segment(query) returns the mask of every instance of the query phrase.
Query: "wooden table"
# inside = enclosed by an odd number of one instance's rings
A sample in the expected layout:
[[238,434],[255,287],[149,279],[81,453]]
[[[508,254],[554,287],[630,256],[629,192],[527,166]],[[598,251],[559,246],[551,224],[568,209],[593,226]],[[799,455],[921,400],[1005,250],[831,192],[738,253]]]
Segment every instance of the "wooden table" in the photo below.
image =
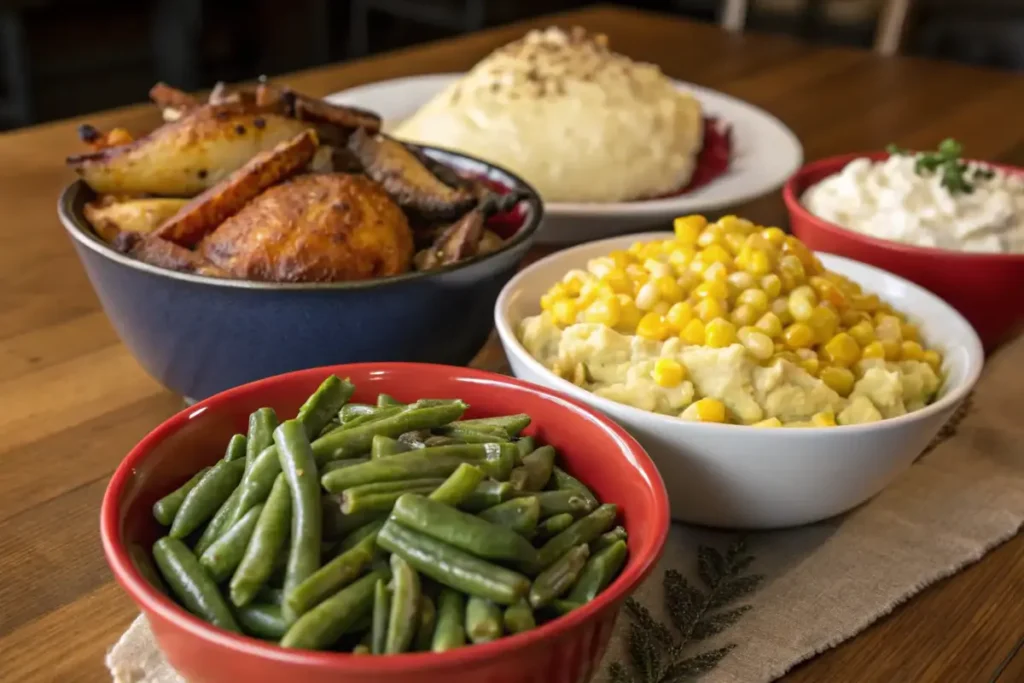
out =
[[[0,639],[0,680],[23,683],[46,681],[106,681],[102,655],[136,614],[134,607],[114,583],[104,561],[97,534],[98,506],[109,476],[128,449],[151,428],[181,408],[181,400],[147,377],[120,343],[107,322],[54,212],[58,191],[71,179],[61,159],[78,148],[73,120],[0,135],[0,400]],[[713,27],[617,9],[599,8],[561,16],[558,21],[608,33],[620,52],[660,64],[669,75],[715,88],[764,107],[790,125],[802,139],[809,159],[855,150],[876,149],[889,142],[929,148],[948,135],[961,140],[972,156],[1024,165],[1024,84],[1019,76],[915,59],[884,59],[864,51],[811,47],[780,37],[728,35]],[[931,588],[853,640],[798,668],[784,679],[791,682],[944,683],[1024,680],[1024,656],[1017,647],[1024,629],[1024,536],[1019,536],[967,570]],[[526,24],[498,29],[345,65],[314,70],[287,79],[300,90],[321,95],[363,83],[405,75],[466,69],[493,48],[522,34]],[[86,118],[103,128],[116,124],[140,130],[158,123],[153,107],[140,106]],[[768,225],[785,223],[781,200],[776,194],[739,208],[737,212]],[[484,355],[501,354],[492,345]]]

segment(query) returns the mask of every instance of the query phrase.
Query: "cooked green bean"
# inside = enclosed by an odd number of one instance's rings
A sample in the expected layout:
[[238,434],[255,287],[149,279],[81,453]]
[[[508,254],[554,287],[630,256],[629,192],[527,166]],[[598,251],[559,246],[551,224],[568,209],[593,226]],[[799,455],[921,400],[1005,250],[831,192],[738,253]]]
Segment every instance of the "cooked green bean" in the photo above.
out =
[[199,482],[211,468],[204,467],[181,486],[156,502],[153,507],[153,515],[162,526],[171,526],[175,516],[186,496]]
[[521,464],[524,458],[536,449],[536,443],[533,437],[529,436],[524,436],[517,439],[516,444],[518,452],[517,464]]
[[590,557],[572,588],[567,599],[576,602],[584,603],[594,599],[618,574],[626,561],[627,545],[622,539],[594,554]]
[[393,521],[388,521],[379,533],[377,540],[378,546],[388,551],[399,555],[421,573],[445,585],[479,597],[491,599],[501,604],[511,604],[525,596],[529,590],[529,580],[520,574],[476,557],[459,549],[430,537],[405,528]]
[[500,479],[502,473],[507,478],[515,448],[509,444],[464,444],[420,449],[329,472],[322,477],[323,487],[334,494],[346,489],[364,484],[415,478],[448,476],[455,471],[462,462],[469,462],[479,467],[492,476]]
[[280,589],[265,586],[256,593],[255,602],[280,606],[283,601],[283,591]]
[[[411,448],[396,439],[380,434],[378,434],[373,437],[371,445],[371,459],[376,459],[389,456],[408,451]],[[347,462],[346,460],[335,462]]]
[[539,552],[538,567],[547,568],[576,545],[588,543],[596,538],[614,524],[618,508],[613,504],[603,504],[587,516],[575,521],[572,525],[545,543]]
[[[342,496],[342,511],[347,514],[354,514],[362,512],[378,512],[385,515],[390,512],[399,498],[406,494],[420,494],[427,495],[433,492],[439,484],[410,484],[398,490],[383,492],[364,492],[361,487],[356,487],[346,490]],[[411,482],[424,481],[431,481],[430,480],[410,480]]]
[[245,464],[244,461],[233,461],[219,460],[186,495],[172,523],[169,534],[172,538],[181,539],[187,536],[212,517],[221,505],[229,498],[241,479]]
[[513,634],[524,632],[533,628],[536,626],[536,621],[531,607],[527,600],[522,600],[506,608],[503,619],[505,628],[508,632]]
[[324,649],[334,645],[348,629],[372,609],[374,602],[374,587],[378,581],[385,582],[390,578],[386,567],[379,567],[351,584],[306,613],[293,624],[280,642],[282,647],[313,649]]
[[241,434],[235,434],[229,441],[225,454],[224,459],[229,462],[245,458],[247,450],[247,439],[245,435]]
[[592,511],[597,506],[592,506],[588,500],[577,492],[566,490],[556,490],[552,491],[542,491],[530,494],[538,498],[541,508],[541,517],[547,517],[567,513],[575,517],[580,517]]
[[437,621],[437,609],[432,599],[425,593],[421,595],[417,615],[417,627],[412,649],[419,652],[430,651]]
[[375,549],[375,537],[371,534],[347,551],[343,552],[320,568],[290,591],[286,591],[283,605],[288,613],[296,617],[300,616],[359,577],[365,568],[369,566],[373,558]]
[[339,412],[338,417],[342,425],[346,425],[353,420],[360,417],[374,414],[377,409],[374,405],[362,403],[348,403],[343,406]]
[[[431,434],[430,430],[413,430],[401,434],[396,439],[410,450],[423,448],[427,447],[427,441],[431,441],[433,445],[447,445],[457,443],[455,440],[447,437],[436,437]],[[446,441],[439,441],[443,439]]]
[[515,437],[532,422],[529,415],[525,414],[514,414],[505,416],[460,420],[457,424],[462,427],[473,428],[484,428],[495,427],[503,429],[509,436]]
[[220,583],[228,579],[236,569],[244,554],[263,507],[262,505],[256,505],[234,525],[228,529],[199,556],[199,562],[216,583]]
[[477,515],[482,519],[509,529],[527,538],[534,534],[540,517],[540,504],[537,497],[531,497],[515,498],[483,510]]
[[342,469],[364,463],[369,462],[371,458],[355,458],[351,459],[337,460],[324,463],[320,468],[321,474],[325,474],[328,472],[338,469]]
[[279,423],[276,413],[272,408],[264,407],[253,412],[249,418],[246,447],[246,471],[248,472],[256,458],[264,449],[273,444],[273,432]]
[[554,488],[558,490],[566,490],[576,492],[587,500],[593,508],[599,506],[599,501],[586,485],[559,467],[555,465],[552,469],[552,479],[554,484]]
[[392,555],[390,559],[392,574],[390,613],[384,650],[385,654],[399,654],[409,650],[419,626],[418,614],[421,598],[421,588],[419,575],[407,562],[398,555]]
[[351,397],[355,390],[354,384],[347,380],[342,380],[334,375],[329,375],[299,409],[296,419],[303,425],[308,439],[313,439],[317,437],[325,425],[335,416]]
[[[451,445],[459,443],[463,443],[456,439],[447,436],[433,435],[428,437],[423,441],[421,446],[418,443],[410,448],[416,447],[430,447],[447,445]],[[405,445],[409,445],[399,441]]]
[[497,525],[479,517],[415,494],[405,494],[398,499],[391,514],[391,518],[409,529],[419,532],[484,559],[515,561],[529,564],[534,561],[537,552],[529,542],[513,530]]
[[430,648],[434,652],[443,652],[464,646],[466,642],[465,625],[465,596],[456,590],[444,586],[438,596],[436,624]]
[[549,446],[545,446],[536,449],[522,458],[521,466],[513,470],[510,480],[517,491],[528,492],[538,492],[544,489],[551,477],[556,455],[555,449]]
[[459,508],[471,512],[478,512],[508,500],[514,493],[513,488],[509,482],[486,480],[480,483],[476,489],[459,504]]
[[575,602],[568,600],[554,600],[548,607],[556,612],[560,616],[564,615],[582,606],[580,603]]
[[193,548],[193,552],[199,556],[228,528],[229,521],[234,518],[234,514],[240,499],[241,487],[237,487],[209,521]]
[[591,550],[592,554],[596,553],[612,545],[618,541],[625,541],[627,537],[626,531],[622,526],[618,526],[601,535],[591,543]]
[[372,616],[371,654],[384,654],[389,624],[392,595],[390,590],[383,579],[377,579],[374,588],[374,596]]
[[233,604],[240,607],[250,603],[259,590],[268,582],[283,551],[289,534],[292,512],[292,504],[290,492],[285,478],[282,473],[277,478],[262,510],[242,559],[235,571],[230,583],[230,597]]
[[457,442],[466,443],[508,443],[512,440],[505,431],[499,428],[476,429],[460,427],[453,424],[437,429],[442,436],[452,439]]
[[194,555],[180,540],[164,536],[153,545],[153,556],[162,577],[178,600],[192,613],[214,625],[230,631],[241,632],[235,619],[212,579],[206,573]]
[[243,630],[248,634],[259,638],[277,641],[284,636],[288,628],[288,623],[283,617],[279,605],[260,603],[251,603],[235,610],[235,615]]
[[347,515],[341,512],[341,496],[325,495],[321,497],[321,508],[323,516],[324,534],[325,539],[341,540],[357,529],[373,521],[385,518],[387,514],[374,511]]
[[562,513],[548,518],[541,520],[536,528],[533,538],[534,543],[541,543],[549,540],[571,526],[575,519],[573,515],[568,513]]
[[[412,487],[430,487],[432,490],[444,483],[445,478],[441,477],[423,477],[406,479],[381,481],[362,484],[346,489],[344,493],[356,492],[366,494],[391,493],[404,491]],[[344,503],[342,506],[344,511]]]
[[378,407],[397,406],[404,407],[406,404],[385,393],[379,394],[376,402]]
[[374,434],[396,437],[408,431],[419,429],[429,429],[441,426],[459,418],[468,407],[463,401],[456,401],[450,404],[433,407],[418,408],[413,404],[407,408],[399,408],[400,413],[362,425],[337,430],[317,439],[313,444],[313,451],[318,462],[349,457],[357,457],[369,452]]
[[292,500],[292,513],[289,558],[285,581],[285,600],[282,612],[291,623],[298,615],[291,609],[290,601],[293,590],[320,568],[320,544],[322,533],[322,516],[317,468],[303,423],[296,420],[287,420],[273,432],[283,474],[287,480]]
[[464,462],[437,488],[428,496],[432,500],[453,507],[457,506],[471,494],[484,479],[484,472],[478,467]]
[[480,597],[470,596],[467,601],[465,623],[466,634],[472,643],[477,644],[489,642],[501,637],[503,632],[502,613],[501,609],[496,603]]
[[568,591],[579,577],[589,557],[589,546],[585,543],[581,543],[565,553],[536,577],[529,592],[529,601],[532,607],[536,609],[548,604]]
[[368,411],[361,411],[363,414],[356,414],[347,421],[342,423],[340,430],[346,430],[365,425],[381,420],[385,418],[394,416],[403,412],[408,409],[400,406],[391,406],[380,408],[371,406]]
[[355,547],[369,536],[373,536],[375,541],[376,535],[383,526],[386,518],[382,516],[381,518],[370,522],[356,529],[347,536],[342,542],[340,548],[340,552],[345,552]]

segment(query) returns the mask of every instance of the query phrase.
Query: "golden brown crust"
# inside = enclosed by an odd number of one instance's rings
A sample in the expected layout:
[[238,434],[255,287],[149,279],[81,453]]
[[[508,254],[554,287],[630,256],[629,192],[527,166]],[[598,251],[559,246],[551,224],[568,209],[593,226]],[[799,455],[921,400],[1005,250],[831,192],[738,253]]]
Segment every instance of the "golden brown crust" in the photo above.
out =
[[139,233],[125,232],[119,234],[114,241],[114,248],[144,263],[178,272],[190,273],[216,277],[224,277],[224,271],[205,261],[199,254],[162,239],[152,234],[144,235]]
[[308,97],[286,87],[282,92],[284,99],[290,103],[292,114],[298,119],[310,122],[326,124],[340,128],[350,134],[357,129],[362,129],[371,133],[380,132],[382,121],[379,115],[370,111],[354,107],[331,104],[321,99]]
[[223,270],[231,277],[263,281],[292,282],[322,282],[356,280],[399,274],[408,270],[413,248],[411,232],[404,214],[378,185],[365,177],[335,173],[302,175],[268,189],[203,240],[198,249],[201,256]]
[[197,107],[201,104],[195,97],[179,89],[162,82],[158,82],[153,86],[149,92],[150,100],[155,104],[161,108],[170,108],[182,111]]
[[83,213],[100,237],[110,243],[122,232],[149,233],[155,230],[187,204],[187,200],[166,198],[118,198],[106,195],[84,205]]
[[188,248],[194,247],[204,237],[267,188],[291,176],[307,165],[316,152],[318,143],[316,135],[312,130],[305,130],[290,140],[280,143],[271,150],[259,153],[225,180],[196,197],[159,228],[157,236]]

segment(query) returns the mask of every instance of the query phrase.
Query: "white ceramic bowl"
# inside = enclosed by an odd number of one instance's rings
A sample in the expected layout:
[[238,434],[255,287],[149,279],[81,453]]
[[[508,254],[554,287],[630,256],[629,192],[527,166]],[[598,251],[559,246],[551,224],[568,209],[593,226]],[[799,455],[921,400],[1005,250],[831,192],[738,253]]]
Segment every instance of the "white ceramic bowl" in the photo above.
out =
[[[730,168],[727,173],[704,186],[682,195],[656,199],[611,203],[545,202],[545,216],[536,238],[539,243],[570,244],[666,225],[676,216],[694,213],[707,213],[740,204],[778,189],[802,163],[803,149],[796,135],[781,121],[764,110],[726,94],[691,83],[675,81],[677,88],[690,92],[699,100],[706,114],[732,126],[734,145]],[[367,84],[329,95],[325,99],[333,103],[360,107],[375,111],[383,117],[386,131],[411,115],[462,74],[449,73],[414,76]]]
[[923,409],[896,418],[868,424],[827,428],[758,429],[746,426],[696,423],[648,412],[599,397],[555,375],[527,353],[515,334],[524,318],[539,313],[539,297],[571,268],[584,268],[588,260],[640,240],[666,239],[670,234],[660,232],[614,238],[575,247],[554,254],[525,268],[505,286],[496,304],[495,325],[515,376],[561,391],[599,409],[620,423],[637,438],[658,465],[670,496],[672,519],[711,526],[735,528],[780,528],[819,521],[851,509],[877,494],[915,461],[975,384],[983,365],[982,345],[973,329],[959,313],[930,292],[885,271],[844,258],[819,253],[824,266],[846,276],[879,295],[919,325],[927,344],[943,352],[945,381],[936,401]]

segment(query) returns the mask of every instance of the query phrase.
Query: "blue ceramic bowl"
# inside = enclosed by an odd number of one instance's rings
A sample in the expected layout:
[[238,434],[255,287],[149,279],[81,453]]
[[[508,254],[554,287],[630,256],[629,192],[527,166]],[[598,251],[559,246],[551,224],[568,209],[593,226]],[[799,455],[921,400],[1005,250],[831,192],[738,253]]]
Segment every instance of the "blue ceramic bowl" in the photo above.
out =
[[287,284],[222,279],[180,273],[148,265],[119,253],[96,236],[83,214],[83,205],[95,195],[81,180],[70,185],[59,198],[58,213],[105,311],[120,337],[145,370],[165,386],[189,399],[202,399],[234,386],[295,370],[344,363],[371,361],[409,361],[465,366],[485,343],[492,328],[493,310],[498,294],[527,253],[543,213],[537,191],[513,174],[484,162],[452,152],[425,148],[424,153],[461,171],[522,193],[526,198],[517,206],[518,227],[500,250],[436,270],[356,282]]

